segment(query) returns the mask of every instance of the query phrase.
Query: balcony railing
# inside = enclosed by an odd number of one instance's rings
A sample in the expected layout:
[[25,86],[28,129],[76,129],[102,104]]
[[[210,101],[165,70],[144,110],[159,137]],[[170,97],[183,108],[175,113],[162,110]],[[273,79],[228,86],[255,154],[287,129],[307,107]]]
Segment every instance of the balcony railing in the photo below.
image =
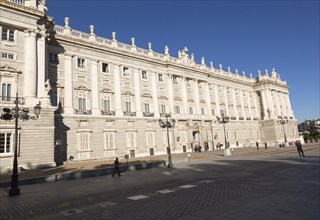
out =
[[154,117],[154,113],[147,113],[143,112],[143,117]]
[[107,115],[114,116],[115,115],[115,111],[110,111],[102,110],[101,113],[103,115]]
[[92,115],[91,110],[83,110],[75,109],[74,112],[75,110],[75,114],[82,115],[91,115],[91,113]]
[[136,116],[136,112],[128,112],[124,111],[123,114],[124,112],[124,116]]
[[236,120],[236,117],[231,117],[230,120]]
[[244,117],[239,117],[239,120],[244,120]]
[[246,120],[251,120],[251,117],[247,117]]
[[7,1],[17,4],[21,5],[25,5],[25,0],[7,0]]
[[167,113],[160,113],[160,117],[166,117]]
[[[0,96],[0,104],[13,104],[11,105],[15,104],[15,101],[16,97]],[[20,97],[18,99],[18,104],[20,105],[24,105],[25,103],[25,99]]]

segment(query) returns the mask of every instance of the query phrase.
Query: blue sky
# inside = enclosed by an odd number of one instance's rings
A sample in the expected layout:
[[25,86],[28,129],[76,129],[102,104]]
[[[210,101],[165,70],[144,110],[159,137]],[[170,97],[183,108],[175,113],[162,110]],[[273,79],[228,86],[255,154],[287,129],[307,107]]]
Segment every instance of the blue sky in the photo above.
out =
[[309,119],[320,118],[319,101],[320,85],[319,72],[319,1],[303,0],[288,0],[284,1],[268,0],[245,1],[239,0],[230,1],[198,0],[175,0],[124,1],[92,0],[88,1],[80,0],[47,0],[48,13],[58,25],[64,25],[64,17],[70,17],[69,24],[71,28],[89,33],[89,25],[95,25],[95,35],[111,39],[113,30],[117,33],[117,40],[131,45],[131,37],[135,37],[135,44],[139,47],[148,48],[148,42],[152,42],[152,49],[163,54],[165,45],[168,45],[170,56],[177,56],[177,52],[187,46],[190,53],[194,53],[196,62],[199,63],[203,55],[208,66],[211,60],[217,69],[220,63],[225,71],[229,65],[234,73],[236,68],[240,71],[245,71],[247,76],[251,72],[255,78],[259,69],[264,73],[266,68],[270,73],[273,67],[288,84],[291,103],[295,116],[299,122]]

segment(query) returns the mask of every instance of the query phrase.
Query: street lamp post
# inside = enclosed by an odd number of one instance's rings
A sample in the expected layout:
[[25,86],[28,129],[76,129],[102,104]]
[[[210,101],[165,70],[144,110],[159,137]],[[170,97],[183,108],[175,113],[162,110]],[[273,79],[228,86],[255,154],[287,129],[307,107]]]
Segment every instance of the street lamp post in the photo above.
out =
[[218,123],[222,123],[223,125],[224,135],[225,147],[224,152],[224,156],[231,156],[232,154],[230,149],[227,143],[227,141],[225,129],[225,124],[229,122],[230,122],[230,121],[229,117],[222,115],[220,116],[222,117],[217,116],[216,119],[217,117],[217,121]]
[[170,122],[168,118],[172,117],[169,115],[171,114],[167,114],[165,115],[166,119],[164,122],[160,117],[159,121],[158,119],[160,127],[165,128],[167,129],[167,133],[168,147],[168,168],[169,168],[173,167],[172,160],[170,145],[169,130],[169,128],[173,128],[174,127],[176,122],[175,119],[171,119]]
[[21,195],[20,194],[20,189],[18,186],[18,161],[17,157],[18,151],[17,153],[18,145],[18,119],[25,121],[30,119],[37,120],[40,113],[41,107],[41,103],[37,104],[34,108],[34,116],[29,115],[29,109],[27,108],[21,108],[21,110],[18,106],[18,91],[16,94],[15,103],[15,107],[11,109],[9,108],[3,108],[3,114],[1,114],[0,119],[3,120],[9,121],[15,119],[15,143],[13,167],[13,170],[11,178],[11,187],[9,191],[9,196]]
[[288,123],[288,120],[281,117],[280,118],[278,121],[278,124],[281,124],[283,128],[284,136],[284,142],[285,146],[288,146],[288,143],[285,131],[285,126],[284,125]]

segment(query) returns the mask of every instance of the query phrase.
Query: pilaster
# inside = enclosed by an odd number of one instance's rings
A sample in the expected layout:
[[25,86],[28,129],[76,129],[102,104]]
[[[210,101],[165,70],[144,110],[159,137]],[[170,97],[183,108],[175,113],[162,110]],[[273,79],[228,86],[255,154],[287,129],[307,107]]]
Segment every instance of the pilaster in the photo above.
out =
[[221,116],[220,113],[220,104],[219,100],[218,91],[217,85],[213,85],[214,93],[215,100],[216,104],[216,116]]
[[140,81],[139,72],[141,72],[137,69],[134,69],[133,71],[134,79],[135,99],[135,103],[136,113],[137,117],[142,117],[143,115],[141,109],[141,102],[140,85]]
[[99,98],[98,81],[98,64],[97,60],[91,60],[91,73],[92,81],[91,79],[92,95],[92,115],[98,116],[96,115],[101,115],[101,113],[99,109]]
[[239,93],[241,105],[241,109],[243,118],[246,120],[247,115],[246,117],[245,113],[244,105],[243,96],[243,91],[241,90],[240,89]]
[[249,112],[249,116],[251,119],[252,120],[253,120],[252,111],[251,107],[252,109],[250,97],[250,92],[248,91],[246,91],[246,95],[248,104]]
[[204,83],[206,96],[207,111],[207,115],[212,115],[211,106],[211,102],[209,88],[209,83],[207,82]]
[[225,102],[225,106],[226,112],[225,113],[226,115],[224,116],[230,116],[229,111],[228,103],[226,87],[223,87],[223,90]]
[[115,64],[111,67],[113,67],[114,80],[115,100],[115,106],[116,116],[123,116],[123,113],[121,105],[121,98],[122,98],[121,94],[121,90],[120,73],[120,66],[116,64]]
[[181,113],[187,115],[188,113],[187,97],[186,79],[184,76],[182,79],[182,87],[181,85],[182,91],[181,90],[182,96],[182,109]]
[[236,100],[235,91],[234,89],[230,90],[232,91],[232,96],[233,106],[235,114],[236,119],[237,119],[238,121],[239,117],[237,109],[237,104]]
[[159,118],[160,117],[159,113],[158,96],[157,86],[156,79],[156,73],[152,73],[151,71],[150,76],[152,87],[152,94],[153,106],[154,116],[155,118]]
[[173,87],[172,83],[173,83],[172,75],[168,75],[168,93],[169,109],[169,113],[174,113],[174,109],[173,94]]
[[196,114],[201,114],[200,112],[200,108],[199,103],[200,105],[199,94],[199,89],[198,80],[194,79],[194,90],[195,106],[195,114],[198,115]]
[[73,114],[73,89],[72,70],[72,58],[71,54],[64,54],[64,74],[65,78],[64,83],[64,113],[67,114]]

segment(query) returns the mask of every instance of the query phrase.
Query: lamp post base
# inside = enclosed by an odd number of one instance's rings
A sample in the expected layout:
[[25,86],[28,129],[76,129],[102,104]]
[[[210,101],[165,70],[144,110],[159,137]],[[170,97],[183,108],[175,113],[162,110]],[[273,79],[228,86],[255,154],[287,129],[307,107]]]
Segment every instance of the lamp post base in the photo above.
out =
[[226,148],[228,149],[224,149],[224,156],[232,156],[232,152],[230,148]]
[[9,191],[9,196],[13,196],[20,195],[20,188],[16,187],[18,188],[11,188]]

